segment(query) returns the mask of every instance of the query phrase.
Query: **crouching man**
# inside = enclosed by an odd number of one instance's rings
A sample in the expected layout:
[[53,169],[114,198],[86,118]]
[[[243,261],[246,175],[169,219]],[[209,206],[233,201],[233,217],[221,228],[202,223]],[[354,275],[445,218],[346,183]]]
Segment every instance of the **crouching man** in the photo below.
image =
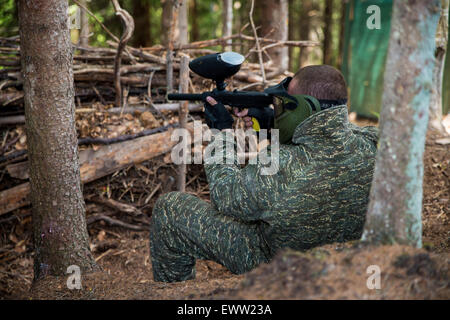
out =
[[[360,128],[348,122],[346,83],[341,73],[333,67],[322,65],[302,68],[293,78],[287,78],[276,86],[268,88],[267,92],[274,96],[274,110],[271,121],[263,118],[263,123],[273,123],[273,128],[279,129],[279,169],[272,175],[262,174],[262,163],[250,164],[242,168],[237,163],[205,164],[205,169],[210,189],[211,204],[186,193],[172,192],[159,197],[153,211],[150,238],[150,248],[154,280],[168,282],[181,281],[195,278],[195,259],[213,260],[237,274],[246,272],[265,262],[269,262],[280,248],[304,250],[325,244],[359,239],[362,233],[375,161],[377,141],[377,129],[373,127]],[[222,104],[209,97],[210,109],[214,115],[214,121],[209,121],[210,126],[223,130],[231,129],[233,121]],[[237,159],[234,149],[218,148],[214,157]],[[209,145],[225,141],[230,136],[221,131]],[[251,110],[239,114],[251,126]]]

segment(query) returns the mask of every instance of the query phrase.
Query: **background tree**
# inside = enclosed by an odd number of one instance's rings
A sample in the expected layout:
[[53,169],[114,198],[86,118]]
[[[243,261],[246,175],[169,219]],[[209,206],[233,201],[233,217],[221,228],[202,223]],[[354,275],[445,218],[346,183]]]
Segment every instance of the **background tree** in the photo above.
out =
[[446,130],[441,123],[442,119],[442,92],[445,58],[447,53],[448,33],[448,22],[449,4],[449,0],[441,0],[442,8],[436,35],[436,49],[435,53],[436,61],[435,67],[433,73],[433,78],[434,84],[430,104],[430,116],[429,125],[434,128],[442,131]]
[[[294,40],[298,39],[298,21],[297,17],[298,13],[297,2],[298,1],[290,0],[288,2],[288,39],[290,40]],[[289,47],[289,70],[291,71],[293,70],[294,62],[294,52],[295,48],[293,47]]]
[[133,17],[135,24],[135,29],[136,31],[131,41],[133,46],[140,47],[147,47],[152,45],[151,22],[152,18],[151,13],[151,0],[141,0],[139,1],[132,1],[132,7],[131,14]]
[[[264,36],[269,35],[270,38],[278,40],[288,40],[288,0],[273,0],[271,1],[263,1],[257,4],[261,6],[262,13],[261,22],[261,35]],[[284,46],[278,46],[268,50],[268,53],[272,60],[274,65],[283,71],[288,70],[289,64],[289,59],[288,48]]]
[[324,34],[323,45],[323,64],[332,65],[332,26],[333,18],[332,20],[333,6],[333,0],[325,0],[324,21],[324,26],[323,30]]
[[[299,20],[300,20],[299,24],[300,38],[302,40],[310,40],[311,24],[312,19],[310,14],[313,9],[313,0],[305,0],[301,2],[301,12]],[[299,62],[299,67],[303,67],[307,64],[311,50],[313,50],[309,47],[304,47],[300,49]]]
[[178,17],[178,34],[179,32],[178,40],[178,44],[187,44],[188,42],[188,14],[189,0],[180,0],[179,10]]
[[162,46],[167,46],[168,44],[169,38],[169,34],[171,29],[173,16],[173,0],[161,0],[162,7],[161,26],[161,32],[160,37]]
[[24,84],[26,125],[30,178],[33,227],[35,251],[34,262],[35,279],[48,275],[64,275],[69,265],[76,265],[86,272],[95,269],[95,263],[89,249],[89,241],[86,227],[84,202],[81,190],[77,143],[74,116],[74,91],[72,65],[72,52],[68,24],[67,1],[36,0],[32,2],[24,0],[19,0],[19,11],[21,59]]
[[436,26],[440,13],[440,0],[421,1],[407,0],[403,1],[394,1],[393,14],[384,82],[383,105],[380,120],[380,138],[373,181],[370,194],[370,201],[363,235],[363,239],[375,243],[398,243],[421,247],[422,225],[421,221],[423,166],[423,156],[433,74]]
[[[84,10],[80,8],[80,28],[81,26],[80,35],[80,39],[79,43],[82,47],[86,47],[89,46],[89,32],[90,34],[89,27],[89,20],[88,13]],[[87,1],[85,0],[80,0],[80,3],[85,7],[87,7]]]
[[189,4],[189,19],[191,28],[190,31],[190,38],[192,42],[198,41],[200,38],[198,20],[197,0],[191,0]]
[[[223,24],[222,29],[222,36],[225,37],[230,36],[232,35],[233,19],[233,1],[231,0],[223,0],[222,13],[223,16],[222,21]],[[224,50],[227,51],[231,51],[232,49],[231,44],[233,43],[230,39],[228,42],[227,40],[227,46],[225,46]]]

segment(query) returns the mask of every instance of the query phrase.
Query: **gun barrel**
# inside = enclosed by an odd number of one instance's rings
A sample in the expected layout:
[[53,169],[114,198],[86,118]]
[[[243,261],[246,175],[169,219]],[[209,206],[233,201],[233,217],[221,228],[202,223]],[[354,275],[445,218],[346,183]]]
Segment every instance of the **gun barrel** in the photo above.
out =
[[200,101],[203,99],[203,95],[201,94],[178,94],[174,93],[176,94],[168,94],[167,98],[169,99],[167,100],[181,100],[196,101]]
[[211,92],[204,92],[200,94],[185,94],[181,93],[168,94],[168,100],[177,100],[200,101],[205,101],[206,97],[209,96],[224,104],[232,107],[245,108],[254,107],[259,108],[263,108],[268,106],[273,103],[273,98],[269,94],[261,92],[249,91],[217,91],[215,90]]

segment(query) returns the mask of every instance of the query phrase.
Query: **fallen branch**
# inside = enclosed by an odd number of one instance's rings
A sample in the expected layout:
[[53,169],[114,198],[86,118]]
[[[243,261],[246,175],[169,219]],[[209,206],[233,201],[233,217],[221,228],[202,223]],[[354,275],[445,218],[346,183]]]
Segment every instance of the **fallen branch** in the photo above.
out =
[[90,201],[107,206],[120,212],[122,212],[133,215],[134,216],[142,215],[142,211],[133,206],[132,205],[120,202],[113,199],[109,199],[101,197],[88,197],[86,200]]
[[[172,141],[171,137],[173,129],[170,128],[164,132],[142,137],[128,141],[103,146],[96,150],[91,149],[80,151],[79,158],[81,179],[82,183],[87,183],[113,173],[130,165],[139,163],[169,152],[178,141]],[[30,203],[28,198],[30,191],[30,184],[27,182],[17,186],[0,192],[0,215],[7,213]],[[193,125],[189,124],[187,127],[189,131],[193,132]]]
[[96,214],[89,216],[87,219],[87,223],[88,225],[100,220],[102,220],[106,222],[111,226],[117,226],[136,231],[144,231],[148,230],[148,228],[130,224],[121,221],[101,214]]

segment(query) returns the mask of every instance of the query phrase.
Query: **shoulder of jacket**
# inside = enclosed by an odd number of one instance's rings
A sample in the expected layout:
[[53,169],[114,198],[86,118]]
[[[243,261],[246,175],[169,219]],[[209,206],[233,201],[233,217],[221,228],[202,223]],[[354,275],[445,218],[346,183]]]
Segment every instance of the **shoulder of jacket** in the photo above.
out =
[[353,133],[357,135],[360,135],[372,141],[375,145],[378,143],[379,135],[379,130],[378,128],[374,126],[370,126],[360,127],[354,124],[350,123],[349,124],[349,125]]

